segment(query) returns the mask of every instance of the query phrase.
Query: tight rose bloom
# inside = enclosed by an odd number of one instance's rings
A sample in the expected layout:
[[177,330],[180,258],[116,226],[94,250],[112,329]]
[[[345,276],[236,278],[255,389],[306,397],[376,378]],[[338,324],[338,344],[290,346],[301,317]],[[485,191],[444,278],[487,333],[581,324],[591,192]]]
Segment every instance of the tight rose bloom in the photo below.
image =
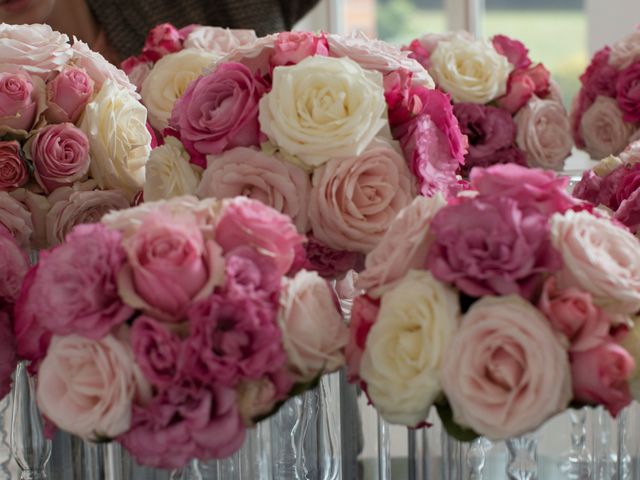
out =
[[617,93],[616,98],[618,105],[623,112],[623,119],[627,122],[635,123],[640,121],[640,62],[637,62],[622,70],[617,80],[616,89]]
[[64,430],[89,440],[97,440],[103,438],[114,438],[130,429],[131,422],[131,409],[134,398],[144,393],[148,394],[148,386],[137,369],[130,346],[113,335],[109,335],[99,340],[92,340],[75,335],[53,338],[46,356],[39,369],[36,396],[41,412],[57,426]]
[[[576,212],[568,211],[564,215],[556,214],[551,219],[551,235],[553,246],[561,254],[564,266],[558,277],[558,285],[562,288],[571,285],[575,285],[590,293],[595,304],[612,313],[632,314],[640,310],[640,258],[637,253],[640,248],[640,241],[627,230],[613,223],[609,219],[597,217],[585,211]],[[592,255],[595,250],[598,254]]]
[[377,244],[399,211],[410,203],[415,194],[412,176],[407,167],[404,159],[393,143],[380,139],[374,139],[371,143],[359,156],[332,159],[313,173],[309,217],[314,237],[333,248],[367,253]]
[[0,141],[0,190],[11,190],[24,185],[29,179],[29,173],[21,153],[20,144],[14,140]]
[[296,156],[307,167],[317,167],[336,157],[353,157],[361,154],[387,122],[384,117],[386,106],[381,73],[365,70],[349,58],[332,58],[314,55],[305,59],[296,65],[274,68],[272,90],[260,99],[259,120],[261,129],[275,145]]
[[634,130],[633,125],[624,121],[622,112],[618,107],[615,99],[599,96],[589,108],[585,111],[580,124],[580,133],[584,141],[586,151],[594,158],[603,158],[611,154],[619,154],[627,145],[630,137]]
[[347,344],[349,332],[343,320],[330,285],[316,273],[302,270],[292,279],[285,280],[280,300],[279,322],[284,346],[288,358],[289,366],[295,377],[300,382],[311,381],[322,374],[336,371],[345,364],[344,349]]
[[31,77],[25,72],[12,73],[10,72],[0,72],[0,131],[12,130],[25,131],[29,132],[35,123],[38,110],[38,102],[41,95],[41,82]]
[[34,225],[31,214],[27,207],[22,203],[14,198],[5,191],[0,191],[0,226],[6,228],[9,232],[17,241],[21,248],[28,248],[34,232]]
[[351,312],[351,316],[349,324],[349,342],[346,346],[345,351],[345,356],[347,364],[347,373],[349,381],[353,383],[359,381],[360,366],[363,354],[366,347],[366,341],[371,328],[377,319],[379,310],[379,302],[371,299],[370,297],[361,295],[354,299]]
[[323,36],[317,36],[310,32],[282,32],[278,34],[275,43],[275,50],[271,60],[272,66],[282,66],[296,64],[308,57],[316,55],[328,56],[329,54],[327,39]]
[[507,92],[505,96],[499,98],[496,103],[498,107],[502,108],[512,114],[516,113],[536,95],[540,98],[546,98],[550,93],[550,73],[542,64],[538,64],[531,68],[515,70],[510,74],[507,85]]
[[60,124],[49,125],[39,130],[31,144],[31,156],[35,170],[35,178],[48,194],[61,186],[70,185],[83,178],[88,172],[90,163],[89,152],[89,141],[84,132],[76,127],[71,123],[58,123]]
[[436,280],[429,272],[410,270],[403,280],[382,296],[377,319],[369,331],[360,365],[360,377],[366,385],[368,395],[378,411],[387,421],[413,427],[425,421],[432,403],[442,394],[441,377],[442,360],[459,325],[459,305],[456,291]]
[[567,353],[540,311],[517,295],[501,297],[486,297],[473,304],[462,320],[461,327],[445,351],[441,375],[444,391],[451,405],[455,421],[494,441],[520,435],[535,429],[547,419],[566,408],[571,398],[571,378]]
[[0,344],[2,347],[0,350],[0,398],[4,398],[11,390],[12,380],[12,376],[15,370],[18,358],[16,354],[16,349],[14,333],[12,329],[12,325],[11,318],[7,312],[0,310]]
[[66,67],[46,84],[46,90],[47,108],[45,115],[48,121],[54,123],[61,123],[65,122],[76,123],[83,112],[86,105],[90,100],[94,92],[94,82],[84,69],[73,67]]
[[197,189],[197,195],[201,198],[212,197],[222,199],[243,195],[261,202],[290,217],[294,222],[300,233],[308,231],[308,205],[311,188],[311,184],[308,173],[291,163],[253,148],[237,147],[218,155],[208,156],[208,166]]
[[4,227],[0,226],[0,311],[3,304],[13,304],[17,300],[22,284],[23,279],[29,268],[29,261],[26,255],[20,248],[11,234]]

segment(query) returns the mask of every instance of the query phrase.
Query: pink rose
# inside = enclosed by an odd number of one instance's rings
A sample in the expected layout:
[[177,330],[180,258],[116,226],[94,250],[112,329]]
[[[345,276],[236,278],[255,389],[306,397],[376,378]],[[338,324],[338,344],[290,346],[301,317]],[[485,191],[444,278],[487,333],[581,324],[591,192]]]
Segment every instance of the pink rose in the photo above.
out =
[[46,84],[46,95],[48,110],[44,113],[48,121],[54,123],[61,123],[65,122],[76,123],[83,112],[86,105],[90,100],[94,92],[94,82],[88,75],[84,69],[73,67],[66,67],[51,80]]
[[25,72],[16,73],[4,72],[0,72],[0,128],[24,131],[30,131],[35,122],[38,111],[38,100],[40,96],[39,87],[29,75]]
[[250,246],[273,258],[276,270],[280,276],[287,273],[293,264],[296,248],[304,242],[304,237],[298,234],[290,219],[257,201],[242,197],[238,197],[226,202],[215,230],[215,239],[225,252],[242,245]]
[[434,49],[429,49],[423,45],[419,39],[414,39],[408,46],[401,48],[404,50],[410,52],[409,57],[416,60],[427,70],[430,66],[429,58],[433,50]]
[[130,429],[131,422],[131,412],[133,400],[148,389],[133,360],[133,355],[128,344],[112,335],[108,335],[100,340],[92,340],[75,335],[61,337],[54,337],[39,370],[36,394],[38,405],[42,413],[60,428],[83,438],[95,441],[102,438],[114,438]]
[[0,395],[0,399],[4,398],[11,390],[12,380],[12,376],[15,370],[17,363],[17,359],[14,332],[13,334],[11,318],[8,313],[0,309]]
[[607,314],[593,303],[592,295],[575,287],[563,289],[558,288],[554,277],[550,277],[545,283],[539,303],[540,310],[546,315],[554,329],[564,335],[570,343],[569,351],[575,352],[588,350],[605,342],[609,337],[609,330],[611,326],[611,321]]
[[135,360],[145,378],[154,386],[159,388],[170,387],[179,380],[179,362],[183,360],[181,356],[182,348],[180,338],[165,326],[151,317],[143,315],[135,319],[130,332],[131,336],[131,346]]
[[9,141],[0,141],[0,190],[10,190],[24,185],[29,180],[29,173],[21,154],[20,144],[16,141],[11,140]]
[[[189,31],[184,42],[184,48],[195,48],[224,55],[241,46],[248,46],[253,44],[257,39],[255,31],[246,29],[233,29],[209,26],[197,26]],[[182,33],[184,29],[179,30]]]
[[349,326],[350,338],[345,350],[347,369],[347,373],[349,382],[354,383],[359,381],[360,364],[366,345],[366,341],[370,330],[377,318],[380,306],[379,301],[374,300],[365,295],[356,297],[353,302]]
[[33,74],[37,74],[44,78],[50,75],[52,71],[58,70],[69,61],[71,54],[68,36],[55,31],[48,25],[43,24],[23,25],[16,25],[4,23],[0,25],[0,57],[4,65],[22,68]]
[[540,311],[518,296],[486,297],[473,304],[464,317],[460,328],[445,351],[441,375],[444,392],[451,405],[455,421],[493,440],[503,439],[520,435],[537,428],[547,419],[566,408],[571,398],[571,379],[568,355]]
[[320,55],[325,56],[329,56],[328,44],[325,36],[317,36],[310,32],[282,32],[278,34],[275,43],[275,51],[271,59],[272,66],[280,66],[296,64],[308,56]]
[[5,304],[11,304],[15,303],[19,295],[23,280],[29,268],[29,261],[25,253],[21,250],[16,241],[13,237],[4,227],[0,226],[0,308]]
[[128,263],[121,273],[118,279],[120,293],[124,301],[135,309],[141,309],[167,322],[178,322],[182,320],[182,316],[193,302],[204,299],[211,294],[215,286],[223,284],[224,270],[220,247],[213,240],[205,239],[199,225],[192,214],[181,217],[173,216],[160,210],[147,215],[136,232],[125,238],[123,245],[127,253]]
[[144,46],[142,51],[142,55],[154,63],[167,54],[176,52],[182,49],[182,45],[184,38],[178,30],[171,23],[163,23],[152,28],[147,35]]
[[0,226],[4,226],[17,241],[19,246],[25,249],[29,247],[34,231],[34,224],[30,212],[24,204],[14,198],[6,192],[0,190]]
[[632,399],[628,381],[629,381],[635,367],[635,362],[632,356],[621,346],[613,342],[608,342],[586,351],[573,352],[571,356],[571,368],[574,396],[576,400],[590,404],[603,405],[614,416],[631,403]]
[[278,297],[280,291],[281,277],[275,269],[275,263],[272,258],[256,249],[246,245],[241,245],[225,253],[225,278],[224,293],[230,297],[239,298],[256,295],[262,298],[275,301]]
[[614,98],[598,96],[591,106],[585,111],[580,124],[580,133],[584,141],[586,151],[594,158],[603,158],[612,154],[618,154],[628,145],[630,137],[634,131],[634,125],[624,121],[623,114]]
[[632,64],[628,67],[621,71],[616,84],[616,99],[620,108],[623,113],[623,119],[627,122],[635,123],[640,121],[640,61]]
[[246,66],[236,63],[222,63],[216,70],[209,74],[200,77],[191,83],[181,98],[176,102],[171,116],[170,125],[178,131],[181,139],[188,151],[197,154],[216,154],[237,146],[258,146],[259,140],[258,103],[267,88],[263,80],[253,75]]
[[85,133],[71,123],[61,123],[53,125],[49,125],[39,130],[31,144],[31,156],[34,166],[36,180],[48,194],[59,187],[69,185],[83,178],[88,172],[90,163],[89,150],[89,141]]
[[520,110],[534,95],[542,98],[549,94],[550,84],[550,72],[541,64],[537,64],[533,67],[525,69],[518,69],[513,71],[509,76],[507,86],[507,92],[504,96],[497,99],[497,105],[513,114]]
[[151,71],[153,63],[148,61],[144,56],[141,55],[136,57],[133,56],[126,59],[121,63],[120,67],[128,76],[130,81],[136,86],[137,91],[140,91],[143,83]]
[[332,290],[328,283],[316,273],[302,270],[292,279],[287,279],[284,285],[280,300],[279,322],[282,333],[282,340],[288,359],[289,368],[299,382],[308,382],[325,373],[332,373],[345,364],[344,349],[348,342],[349,332],[344,322]]
[[515,68],[518,69],[527,68],[532,63],[528,55],[528,50],[523,43],[518,40],[509,37],[505,35],[496,35],[491,38],[492,43],[497,52],[504,55]]
[[399,211],[410,203],[415,194],[414,181],[402,155],[398,152],[396,144],[376,137],[359,156],[333,159],[316,169],[313,174],[309,216],[313,234],[318,240],[335,249],[367,253],[377,244]]
[[261,202],[290,217],[300,232],[305,233],[308,229],[308,204],[311,188],[310,175],[296,165],[253,148],[237,147],[216,156],[209,156],[208,164],[197,191],[198,197],[231,198],[243,195]]

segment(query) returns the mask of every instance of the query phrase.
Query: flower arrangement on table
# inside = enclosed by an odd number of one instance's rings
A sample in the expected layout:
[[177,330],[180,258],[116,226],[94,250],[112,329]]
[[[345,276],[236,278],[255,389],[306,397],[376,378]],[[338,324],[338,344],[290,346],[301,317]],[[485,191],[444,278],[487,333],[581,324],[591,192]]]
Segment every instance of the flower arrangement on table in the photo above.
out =
[[382,416],[389,421],[411,427],[423,426],[433,404],[450,434],[465,441],[480,435],[496,440],[517,436],[538,428],[544,421],[572,405],[602,405],[615,415],[632,401],[631,384],[637,399],[640,393],[636,363],[640,349],[639,321],[633,321],[640,308],[640,241],[623,227],[566,194],[567,180],[547,171],[509,164],[472,169],[470,181],[472,190],[447,203],[440,197],[418,198],[398,216],[379,245],[366,257],[366,267],[356,283],[365,293],[355,299],[351,315],[351,339],[347,348],[349,378],[360,384]]
[[496,35],[489,41],[475,38],[466,32],[451,32],[444,34],[427,34],[411,42],[406,48],[429,72],[439,88],[451,95],[454,102],[454,111],[462,130],[469,138],[469,149],[463,169],[465,177],[473,167],[485,167],[495,164],[512,163],[562,171],[565,160],[570,154],[573,145],[569,120],[556,85],[551,81],[549,72],[542,63],[533,64],[523,43],[503,35]]
[[37,373],[36,397],[42,414],[57,427],[93,441],[118,440],[141,464],[164,468],[178,468],[194,457],[203,460],[226,457],[240,448],[247,428],[276,411],[284,400],[313,386],[321,375],[342,367],[348,332],[330,285],[316,273],[298,269],[300,248],[305,239],[296,230],[290,219],[257,201],[241,197],[221,201],[179,197],[168,201],[145,203],[132,209],[110,213],[100,223],[76,226],[63,243],[43,253],[25,279],[15,310],[19,354],[30,361],[30,368]]
[[632,141],[640,139],[640,28],[611,46],[605,46],[594,54],[590,64],[580,78],[581,88],[572,105],[571,114],[572,130],[576,146],[585,149],[594,159],[600,159],[610,155],[617,155]]
[[448,196],[460,189],[456,172],[464,156],[466,141],[456,122],[448,96],[434,89],[427,71],[394,46],[359,36],[317,35],[306,32],[285,32],[257,39],[255,43],[239,47],[216,63],[212,71],[194,80],[174,106],[165,135],[166,143],[152,151],[143,197],[150,200],[195,193],[201,198],[223,198],[244,195],[257,199],[291,217],[300,232],[310,235],[307,249],[308,267],[333,278],[357,266],[384,234],[396,214],[418,194],[432,195],[441,190]]
[[146,112],[126,75],[78,40],[70,44],[67,36],[53,31],[46,25],[0,25],[0,223],[14,235],[22,248],[38,248],[59,243],[75,224],[97,221],[105,213],[113,209],[127,208],[141,190],[145,175],[145,165],[151,150],[151,137],[146,125]]
[[130,57],[122,62],[121,67],[137,87],[148,110],[150,124],[160,136],[168,125],[168,121],[176,100],[182,96],[189,83],[201,75],[204,69],[212,66],[214,62],[237,47],[254,43],[258,39],[253,30],[242,30],[208,26],[192,25],[179,29],[168,23],[155,26],[148,34],[142,51],[139,55]]

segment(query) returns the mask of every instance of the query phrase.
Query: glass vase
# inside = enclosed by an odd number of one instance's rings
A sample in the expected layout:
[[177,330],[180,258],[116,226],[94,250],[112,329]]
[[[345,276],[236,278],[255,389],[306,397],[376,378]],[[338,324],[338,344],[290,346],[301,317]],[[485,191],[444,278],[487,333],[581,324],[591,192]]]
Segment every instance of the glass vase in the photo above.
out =
[[524,435],[510,439],[505,442],[508,452],[507,475],[510,480],[538,480],[537,449],[537,440],[534,435]]

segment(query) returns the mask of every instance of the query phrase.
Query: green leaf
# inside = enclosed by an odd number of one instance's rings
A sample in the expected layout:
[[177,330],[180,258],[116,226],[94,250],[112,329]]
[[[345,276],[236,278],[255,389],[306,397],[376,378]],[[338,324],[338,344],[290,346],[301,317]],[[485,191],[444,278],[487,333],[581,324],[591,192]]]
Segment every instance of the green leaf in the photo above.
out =
[[467,442],[471,442],[480,436],[477,433],[471,429],[462,426],[456,423],[453,418],[453,412],[448,402],[445,400],[442,402],[436,403],[436,409],[445,429],[450,436],[460,441]]

